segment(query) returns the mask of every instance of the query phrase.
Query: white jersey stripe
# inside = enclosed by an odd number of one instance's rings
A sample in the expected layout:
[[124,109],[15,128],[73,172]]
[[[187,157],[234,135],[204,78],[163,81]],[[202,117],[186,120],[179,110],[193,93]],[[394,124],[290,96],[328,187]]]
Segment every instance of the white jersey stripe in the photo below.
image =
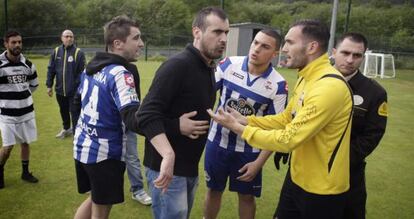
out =
[[108,139],[99,138],[98,140],[98,144],[100,145],[98,152],[98,154],[96,162],[99,162],[107,159],[108,157],[108,150],[109,148]]

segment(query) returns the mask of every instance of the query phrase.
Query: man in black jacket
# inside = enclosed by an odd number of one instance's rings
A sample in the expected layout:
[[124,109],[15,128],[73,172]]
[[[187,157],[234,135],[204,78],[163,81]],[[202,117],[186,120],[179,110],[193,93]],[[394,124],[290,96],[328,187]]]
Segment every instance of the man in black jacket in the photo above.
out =
[[192,31],[194,39],[193,44],[187,45],[184,51],[166,61],[157,71],[154,79],[137,115],[139,128],[146,137],[144,163],[151,193],[154,218],[188,218],[189,216],[198,182],[198,164],[205,145],[209,123],[209,117],[206,110],[214,106],[216,94],[214,72],[215,67],[214,60],[220,58],[225,50],[229,28],[229,22],[223,10],[212,7],[208,7],[199,11],[193,22]]
[[[56,77],[55,89],[56,97],[58,103],[63,124],[63,129],[55,136],[62,139],[73,133],[80,113],[73,105],[73,98],[79,84],[80,75],[85,67],[85,55],[81,50],[74,45],[74,33],[70,30],[63,30],[61,37],[62,45],[54,49],[51,55],[48,68],[46,84],[47,88],[47,93],[51,98],[53,94],[52,89],[55,77]],[[70,128],[72,122],[72,130]]]
[[378,145],[385,131],[388,113],[387,108],[387,94],[384,88],[374,80],[365,77],[359,70],[359,68],[363,60],[365,52],[367,48],[367,41],[365,37],[358,33],[347,33],[337,40],[336,46],[333,50],[333,56],[335,63],[335,67],[341,72],[348,82],[353,92],[354,104],[354,110],[351,134],[350,157],[350,189],[344,218],[361,219],[365,218],[365,208],[367,196],[365,182],[365,159]]

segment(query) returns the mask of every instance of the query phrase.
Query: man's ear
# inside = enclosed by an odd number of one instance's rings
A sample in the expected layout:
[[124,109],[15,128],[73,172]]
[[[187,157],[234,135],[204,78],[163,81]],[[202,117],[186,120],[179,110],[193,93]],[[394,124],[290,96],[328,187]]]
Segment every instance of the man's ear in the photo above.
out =
[[308,43],[307,46],[307,50],[308,54],[311,54],[312,55],[316,53],[320,50],[320,46],[318,42],[316,41],[312,41]]
[[117,39],[113,41],[113,48],[117,49],[121,49],[120,48],[122,45],[122,41],[118,39]]
[[199,40],[201,36],[202,31],[201,30],[199,27],[193,27],[192,30],[193,38],[197,40]]
[[332,48],[332,56],[335,57],[337,51],[336,48]]

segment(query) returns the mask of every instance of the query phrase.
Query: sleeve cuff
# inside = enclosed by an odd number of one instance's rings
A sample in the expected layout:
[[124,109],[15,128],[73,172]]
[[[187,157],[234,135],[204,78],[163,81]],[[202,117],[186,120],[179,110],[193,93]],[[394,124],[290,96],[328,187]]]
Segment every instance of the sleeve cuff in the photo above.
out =
[[143,133],[148,140],[150,140],[157,135],[163,133],[165,133],[165,130],[163,122],[159,120],[155,121],[152,121],[147,124],[143,129]]

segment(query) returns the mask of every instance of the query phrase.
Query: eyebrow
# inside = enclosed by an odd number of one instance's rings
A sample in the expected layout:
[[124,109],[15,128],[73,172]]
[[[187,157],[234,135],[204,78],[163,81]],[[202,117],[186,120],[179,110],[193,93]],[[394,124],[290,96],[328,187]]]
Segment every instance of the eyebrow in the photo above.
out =
[[346,50],[342,50],[339,52],[347,54],[354,55],[362,56],[364,53],[363,52],[361,53],[357,52],[353,52]]

